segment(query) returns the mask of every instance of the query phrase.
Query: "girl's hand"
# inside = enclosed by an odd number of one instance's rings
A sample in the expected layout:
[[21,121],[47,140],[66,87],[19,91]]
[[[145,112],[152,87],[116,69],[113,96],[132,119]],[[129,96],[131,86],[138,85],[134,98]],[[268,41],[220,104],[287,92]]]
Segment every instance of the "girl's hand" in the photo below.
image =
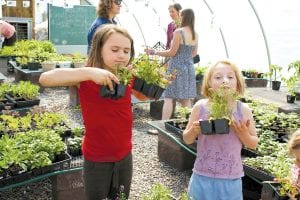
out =
[[146,48],[145,50],[144,48],[144,52],[148,55],[155,55],[155,50],[150,48]]
[[250,120],[245,121],[241,120],[238,120],[232,119],[232,123],[231,126],[236,134],[239,136],[240,135],[244,135],[249,133]]
[[117,77],[112,73],[104,69],[96,68],[91,68],[91,80],[97,84],[108,86],[111,89],[109,90],[113,90],[113,85],[112,81],[113,81],[118,84],[119,84],[119,81]]
[[198,121],[194,121],[192,124],[191,130],[195,133],[197,134],[195,135],[199,135],[201,131],[200,126],[200,122]]

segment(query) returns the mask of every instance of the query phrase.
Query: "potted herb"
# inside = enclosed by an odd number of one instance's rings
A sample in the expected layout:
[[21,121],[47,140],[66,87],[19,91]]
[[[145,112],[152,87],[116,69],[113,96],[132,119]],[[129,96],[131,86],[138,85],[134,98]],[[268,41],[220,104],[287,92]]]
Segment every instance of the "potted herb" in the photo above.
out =
[[269,70],[270,70],[269,72],[264,74],[264,76],[266,76],[270,78],[271,80],[272,86],[272,90],[278,90],[280,89],[281,81],[277,80],[280,78],[280,72],[282,71],[282,67],[278,65],[274,64],[273,64],[269,66]]
[[126,91],[126,89],[132,79],[133,75],[132,71],[126,66],[117,66],[117,70],[116,75],[120,83],[121,84],[116,84],[113,82],[114,89],[112,92],[106,85],[106,87],[101,86],[100,89],[100,96],[105,97],[110,97],[113,99],[118,99],[124,96]]
[[210,119],[205,121],[200,121],[200,127],[202,131],[202,134],[225,134],[229,133],[229,126],[231,122],[232,108],[232,106],[230,106],[230,102],[234,102],[237,98],[237,96],[236,92],[229,89],[222,85],[216,91],[211,88],[209,89],[210,101]]
[[134,60],[133,64],[134,68],[135,79],[133,85],[133,89],[143,93],[145,95],[150,98],[159,99],[162,94],[164,90],[164,89],[173,75],[167,74],[166,68],[158,62],[160,61],[156,59],[152,59],[147,55],[143,55],[138,58]]

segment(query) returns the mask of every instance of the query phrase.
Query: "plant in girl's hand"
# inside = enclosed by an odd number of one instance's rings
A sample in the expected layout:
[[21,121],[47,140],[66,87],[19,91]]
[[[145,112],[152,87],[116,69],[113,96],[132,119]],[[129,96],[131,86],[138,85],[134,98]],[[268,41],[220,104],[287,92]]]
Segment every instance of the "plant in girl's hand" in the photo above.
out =
[[117,71],[116,75],[119,80],[120,83],[126,86],[129,85],[129,84],[133,77],[133,73],[131,69],[130,68],[126,66],[122,66],[118,65],[117,67]]
[[205,121],[200,121],[200,126],[202,134],[208,134],[206,135],[215,134],[225,134],[229,132],[229,126],[231,122],[231,117],[233,108],[232,107],[232,103],[230,102],[234,102],[237,98],[238,95],[237,95],[236,91],[233,91],[223,85],[221,85],[218,90],[213,90],[211,87],[209,90],[209,94],[211,102],[210,109],[210,119]]

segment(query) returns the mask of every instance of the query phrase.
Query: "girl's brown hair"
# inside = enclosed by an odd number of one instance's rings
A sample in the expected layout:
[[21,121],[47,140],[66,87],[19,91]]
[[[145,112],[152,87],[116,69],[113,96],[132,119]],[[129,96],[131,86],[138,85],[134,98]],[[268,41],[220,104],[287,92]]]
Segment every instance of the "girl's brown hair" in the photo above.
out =
[[181,23],[181,27],[187,26],[191,29],[192,35],[192,39],[195,40],[196,36],[195,30],[194,27],[195,21],[195,17],[194,13],[192,9],[185,9],[181,11],[182,20]]
[[293,156],[293,151],[300,148],[300,129],[297,130],[293,133],[291,138],[290,139],[288,143],[288,150],[289,154]]
[[103,61],[102,54],[101,56],[103,46],[111,35],[114,33],[118,33],[126,37],[130,40],[131,45],[130,54],[130,59],[128,63],[129,65],[133,59],[135,54],[133,40],[131,36],[129,34],[127,30],[119,26],[112,24],[106,24],[102,26],[100,27],[102,28],[98,28],[94,35],[92,40],[91,49],[88,57],[87,66],[92,67],[96,67],[103,68],[105,65]]
[[97,11],[97,15],[98,17],[109,18],[109,12],[113,5],[113,0],[100,0],[98,4]]
[[176,3],[169,5],[168,9],[174,8],[177,12],[181,12],[180,11],[182,8],[180,4],[179,3]]
[[202,92],[205,97],[210,98],[209,89],[211,87],[210,83],[212,76],[214,70],[218,64],[223,64],[228,65],[231,67],[235,74],[237,81],[237,91],[238,95],[244,95],[245,88],[245,84],[244,79],[239,69],[235,64],[230,61],[226,60],[222,60],[220,61],[219,61],[212,66],[209,67],[206,71],[204,75],[202,86]]

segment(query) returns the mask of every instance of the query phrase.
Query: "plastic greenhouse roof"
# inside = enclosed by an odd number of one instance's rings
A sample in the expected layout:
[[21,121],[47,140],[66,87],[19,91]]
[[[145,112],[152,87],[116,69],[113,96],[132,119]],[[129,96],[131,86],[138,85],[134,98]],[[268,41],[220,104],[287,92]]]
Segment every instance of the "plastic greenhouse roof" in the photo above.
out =
[[[198,51],[201,57],[201,61],[200,65],[204,65],[210,62],[214,62],[220,59],[228,58],[233,60],[243,69],[255,68],[262,72],[267,71],[269,63],[285,66],[294,61],[299,60],[300,44],[300,2],[297,0],[279,0],[275,1],[265,0],[228,0],[224,1],[220,0],[178,0],[177,2],[181,4],[183,8],[193,8],[196,17],[195,28],[199,35],[199,46]],[[168,6],[176,1],[169,0],[123,0],[121,12],[117,17],[118,23],[129,30],[134,39],[136,52],[143,52],[144,46],[152,46],[159,41],[166,43],[166,31],[167,25],[171,20],[168,10]],[[96,6],[99,0],[93,0]]]

